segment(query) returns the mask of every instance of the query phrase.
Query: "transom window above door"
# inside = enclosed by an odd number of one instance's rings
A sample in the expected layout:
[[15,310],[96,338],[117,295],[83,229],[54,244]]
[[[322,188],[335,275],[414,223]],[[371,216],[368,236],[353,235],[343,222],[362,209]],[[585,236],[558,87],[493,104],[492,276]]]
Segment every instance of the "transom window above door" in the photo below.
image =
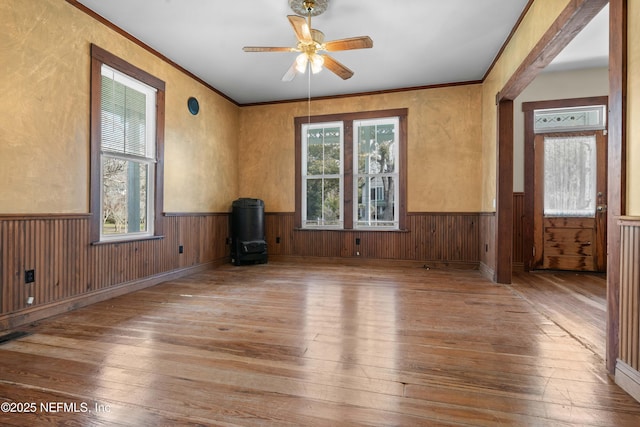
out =
[[534,110],[534,133],[538,134],[541,133],[571,131],[594,130],[601,130],[606,128],[606,105],[593,105],[591,106],[585,106],[561,108],[542,109]]

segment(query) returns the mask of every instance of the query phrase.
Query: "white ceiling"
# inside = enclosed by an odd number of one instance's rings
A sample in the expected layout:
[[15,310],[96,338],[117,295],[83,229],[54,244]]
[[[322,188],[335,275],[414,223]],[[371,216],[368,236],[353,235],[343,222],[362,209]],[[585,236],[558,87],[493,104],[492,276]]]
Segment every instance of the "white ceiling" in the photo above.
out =
[[[240,1],[236,0],[77,0],[84,5],[193,74],[238,104],[245,104],[307,98],[310,87],[312,97],[370,92],[432,85],[482,80],[529,0],[331,0],[325,13],[312,19],[312,27],[324,31],[326,41],[369,34],[375,45],[370,49],[335,52],[331,55],[356,73],[350,80],[343,80],[327,70],[313,76],[299,75],[290,83],[280,81],[297,54],[287,52],[265,53],[244,53],[242,46],[296,46],[295,36],[286,16],[292,14],[288,0]],[[598,16],[586,41],[580,42],[571,53],[561,54],[556,70],[588,66],[606,66],[608,21]]]
[[609,25],[609,7],[607,4],[600,12],[574,39],[553,61],[544,71],[559,71],[603,67],[608,67],[609,39],[608,33]]

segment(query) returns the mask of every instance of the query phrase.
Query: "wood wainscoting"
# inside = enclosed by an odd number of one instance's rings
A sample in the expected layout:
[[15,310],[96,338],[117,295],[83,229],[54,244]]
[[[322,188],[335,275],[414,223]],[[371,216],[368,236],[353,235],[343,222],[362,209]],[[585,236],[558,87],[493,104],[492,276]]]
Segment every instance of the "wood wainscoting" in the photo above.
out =
[[407,231],[403,231],[309,230],[296,229],[294,223],[294,213],[266,213],[265,228],[270,256],[331,257],[415,261],[464,268],[478,268],[480,257],[480,213],[408,213],[407,218]]
[[[90,215],[0,215],[0,330],[10,329],[44,318],[188,274],[228,260],[229,213],[189,213],[185,214],[165,214],[163,221],[164,238],[159,239],[91,245],[89,232]],[[495,264],[493,255],[495,220],[494,213],[408,213],[406,232],[299,230],[294,227],[294,213],[266,213],[265,228],[269,257],[340,258],[357,262],[368,260],[406,261],[434,266],[481,270],[485,276],[493,279]],[[25,285],[26,270],[35,270],[35,282]],[[33,304],[28,304],[29,297],[33,297]],[[181,245],[184,253],[178,252]]]
[[[164,238],[159,239],[92,245],[89,238],[90,215],[72,215],[0,216],[0,330],[8,329],[46,317],[190,273],[228,259],[229,252],[226,240],[229,235],[229,214],[167,214],[163,221]],[[34,270],[35,282],[25,284],[26,270]],[[33,297],[33,304],[28,304],[28,297]]]
[[619,306],[620,345],[619,357],[616,364],[615,378],[618,384],[636,399],[640,401],[640,217],[622,217],[620,221],[621,232],[620,281]]

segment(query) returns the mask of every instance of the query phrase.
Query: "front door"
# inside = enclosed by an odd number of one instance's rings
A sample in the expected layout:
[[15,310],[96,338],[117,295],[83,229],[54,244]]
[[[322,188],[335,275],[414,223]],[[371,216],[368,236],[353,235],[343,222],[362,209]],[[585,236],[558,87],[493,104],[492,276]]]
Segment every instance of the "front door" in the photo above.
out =
[[549,269],[604,272],[606,268],[606,142],[605,130],[591,131],[536,134],[535,142],[534,255],[534,269]]

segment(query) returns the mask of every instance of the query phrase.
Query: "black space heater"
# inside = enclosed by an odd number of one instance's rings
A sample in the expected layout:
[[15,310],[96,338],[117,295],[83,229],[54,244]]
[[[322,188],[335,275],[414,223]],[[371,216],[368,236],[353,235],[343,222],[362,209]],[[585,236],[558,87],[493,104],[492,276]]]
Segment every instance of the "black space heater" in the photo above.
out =
[[265,240],[264,223],[264,203],[261,199],[245,198],[236,199],[232,204],[231,227],[231,262],[235,265],[263,263],[267,263],[267,244]]

